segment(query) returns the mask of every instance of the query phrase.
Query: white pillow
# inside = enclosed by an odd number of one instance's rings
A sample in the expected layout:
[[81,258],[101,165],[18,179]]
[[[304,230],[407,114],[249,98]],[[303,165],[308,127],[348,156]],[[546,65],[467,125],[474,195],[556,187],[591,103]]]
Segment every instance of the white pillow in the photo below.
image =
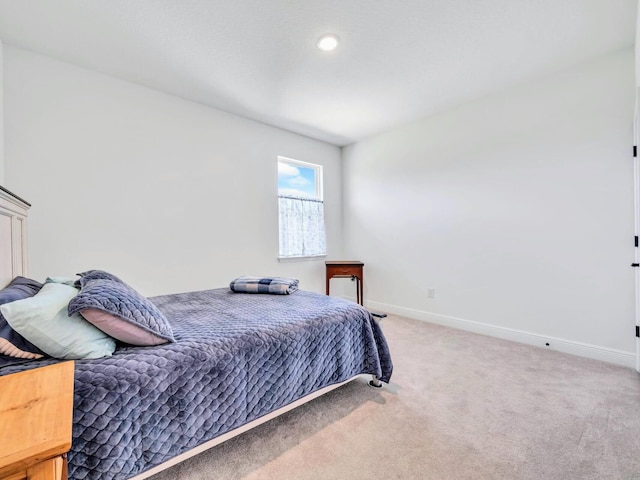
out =
[[69,301],[78,294],[78,290],[71,286],[59,283],[46,283],[35,296],[1,305],[0,311],[11,327],[17,332],[47,354],[55,358],[66,359],[79,359],[98,358],[111,355],[115,349],[115,341],[110,337],[89,323],[78,314],[68,316],[67,309]]

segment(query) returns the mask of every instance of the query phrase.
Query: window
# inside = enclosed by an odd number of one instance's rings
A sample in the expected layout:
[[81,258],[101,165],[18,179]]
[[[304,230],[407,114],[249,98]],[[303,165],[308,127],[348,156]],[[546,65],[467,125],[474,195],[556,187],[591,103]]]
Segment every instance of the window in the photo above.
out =
[[324,220],[324,211],[322,191],[322,166],[281,157],[278,157],[278,190],[279,212],[279,254],[280,258],[321,256],[326,255],[326,238]]

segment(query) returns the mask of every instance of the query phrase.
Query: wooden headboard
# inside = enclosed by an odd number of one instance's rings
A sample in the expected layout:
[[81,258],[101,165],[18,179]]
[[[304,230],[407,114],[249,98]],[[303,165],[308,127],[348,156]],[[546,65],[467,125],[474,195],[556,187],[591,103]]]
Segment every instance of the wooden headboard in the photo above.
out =
[[27,276],[28,272],[27,249],[27,220],[28,210],[31,205],[23,199],[1,186],[0,187],[0,288],[4,287],[16,276]]

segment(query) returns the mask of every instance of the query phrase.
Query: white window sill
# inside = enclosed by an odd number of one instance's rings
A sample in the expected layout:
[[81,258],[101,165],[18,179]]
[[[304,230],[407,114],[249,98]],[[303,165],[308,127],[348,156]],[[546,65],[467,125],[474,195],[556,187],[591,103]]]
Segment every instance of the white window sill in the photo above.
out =
[[282,257],[278,257],[278,261],[282,263],[296,262],[307,261],[322,260],[326,258],[326,255],[316,255],[314,256],[302,256]]

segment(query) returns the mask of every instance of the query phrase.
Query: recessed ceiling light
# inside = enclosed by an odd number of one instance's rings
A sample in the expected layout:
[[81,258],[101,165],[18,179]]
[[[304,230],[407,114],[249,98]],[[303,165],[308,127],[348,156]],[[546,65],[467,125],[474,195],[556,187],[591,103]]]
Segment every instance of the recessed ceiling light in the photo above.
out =
[[325,34],[318,40],[317,44],[318,48],[324,51],[331,51],[335,49],[338,45],[339,41],[339,36],[332,34]]

